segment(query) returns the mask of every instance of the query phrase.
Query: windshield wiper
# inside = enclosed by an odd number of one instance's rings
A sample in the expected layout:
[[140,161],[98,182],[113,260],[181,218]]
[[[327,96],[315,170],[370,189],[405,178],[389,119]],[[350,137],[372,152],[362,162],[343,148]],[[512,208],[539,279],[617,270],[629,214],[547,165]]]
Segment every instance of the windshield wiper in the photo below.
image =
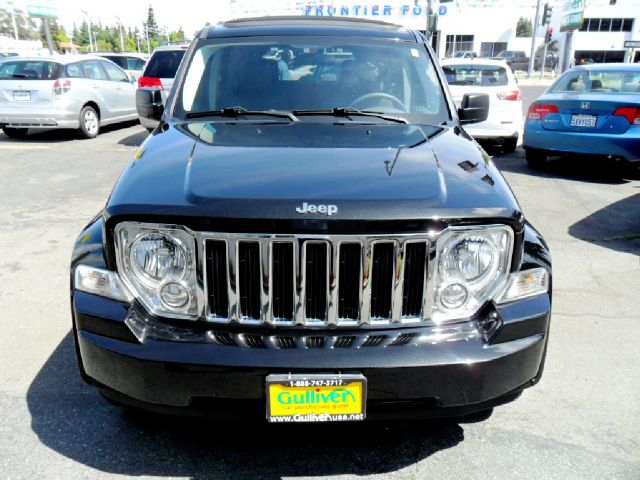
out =
[[366,110],[360,110],[350,107],[336,107],[331,109],[301,110],[294,110],[293,114],[297,116],[320,116],[325,115],[343,117],[362,116],[369,117],[373,117],[393,122],[406,124],[410,122],[401,117],[384,114],[383,112],[370,111]]
[[197,118],[218,116],[235,118],[245,116],[265,116],[281,118],[286,118],[294,122],[299,120],[292,112],[273,110],[248,110],[239,106],[234,107],[228,107],[218,110],[198,111],[185,113],[187,118]]

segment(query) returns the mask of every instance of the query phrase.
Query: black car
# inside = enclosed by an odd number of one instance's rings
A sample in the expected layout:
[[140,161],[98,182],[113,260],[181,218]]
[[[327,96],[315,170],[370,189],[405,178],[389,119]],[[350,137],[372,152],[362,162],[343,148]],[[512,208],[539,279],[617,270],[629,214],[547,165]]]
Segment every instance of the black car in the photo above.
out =
[[513,71],[520,70],[527,70],[529,63],[529,58],[524,51],[506,50],[499,53],[495,58],[505,60],[508,65],[510,66]]
[[[548,248],[538,232],[527,221],[499,170],[461,125],[486,119],[489,99],[485,94],[466,94],[457,110],[432,50],[421,33],[381,22],[330,18],[271,18],[230,21],[203,29],[186,52],[164,110],[153,88],[142,102],[144,114],[160,122],[125,169],[103,210],[87,225],[75,244],[71,264],[73,328],[81,376],[114,403],[161,412],[288,422],[361,420],[365,418],[461,416],[484,410],[513,399],[541,378],[548,338],[551,302],[551,266]],[[272,51],[288,51],[286,63]]]

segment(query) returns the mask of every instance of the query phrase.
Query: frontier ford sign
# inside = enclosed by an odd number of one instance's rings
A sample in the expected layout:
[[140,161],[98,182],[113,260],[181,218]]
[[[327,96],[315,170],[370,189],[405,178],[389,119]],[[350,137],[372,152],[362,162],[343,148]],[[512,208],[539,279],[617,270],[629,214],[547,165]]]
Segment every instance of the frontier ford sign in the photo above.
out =
[[[350,17],[376,19],[404,25],[406,27],[424,29],[428,10],[428,2],[421,2],[416,5],[414,2],[406,3],[395,2],[383,3],[378,4],[365,2],[350,3],[346,2],[342,4],[335,1],[333,5],[319,4],[302,6],[300,10],[303,15],[310,16],[339,17]],[[445,9],[441,14],[447,13]]]

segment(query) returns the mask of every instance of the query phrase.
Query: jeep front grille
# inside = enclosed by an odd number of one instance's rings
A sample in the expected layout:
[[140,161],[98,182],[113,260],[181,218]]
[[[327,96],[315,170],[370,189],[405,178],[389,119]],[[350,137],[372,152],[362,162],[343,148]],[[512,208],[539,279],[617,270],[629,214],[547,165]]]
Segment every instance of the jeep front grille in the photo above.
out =
[[428,319],[430,304],[429,288],[431,245],[426,235],[386,236],[296,236],[225,234],[204,235],[204,260],[206,311],[207,320],[212,322],[257,325],[321,327],[389,326],[422,322]]

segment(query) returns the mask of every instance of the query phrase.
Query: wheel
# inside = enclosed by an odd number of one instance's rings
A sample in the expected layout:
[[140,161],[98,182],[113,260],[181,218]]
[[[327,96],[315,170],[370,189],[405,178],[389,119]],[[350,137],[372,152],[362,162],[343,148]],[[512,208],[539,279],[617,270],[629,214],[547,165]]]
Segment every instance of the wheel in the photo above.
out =
[[86,139],[90,139],[94,138],[98,135],[100,127],[100,123],[98,115],[96,111],[93,107],[86,105],[88,106],[83,107],[80,113],[80,124],[79,133],[80,137]]
[[525,158],[528,164],[532,167],[538,168],[543,166],[546,162],[547,158],[547,154],[542,151],[534,149],[527,149],[525,152]]
[[26,136],[28,132],[28,128],[19,128],[3,127],[2,129],[5,134],[6,135],[11,138],[22,138]]
[[508,138],[504,140],[503,146],[502,148],[504,153],[511,153],[516,150],[518,138],[517,137],[515,138]]

